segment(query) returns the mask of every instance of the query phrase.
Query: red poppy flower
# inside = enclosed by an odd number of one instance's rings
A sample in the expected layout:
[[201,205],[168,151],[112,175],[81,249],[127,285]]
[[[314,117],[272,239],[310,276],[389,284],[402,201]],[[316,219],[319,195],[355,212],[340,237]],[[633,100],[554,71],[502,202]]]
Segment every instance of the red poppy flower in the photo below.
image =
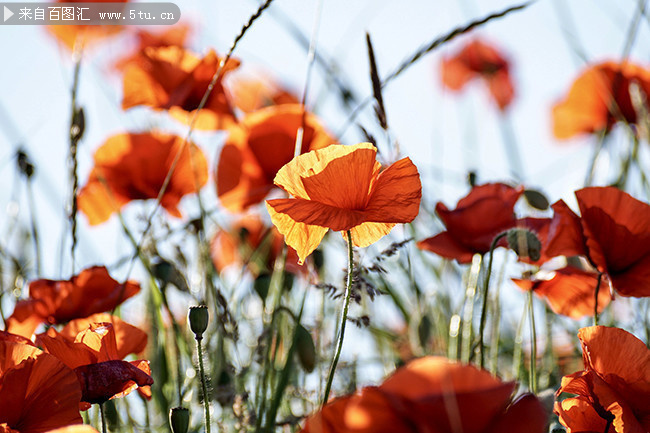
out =
[[547,417],[542,405],[533,394],[527,394],[512,402],[512,397],[516,384],[512,382],[502,382],[488,373],[471,365],[462,365],[440,357],[425,357],[410,362],[398,370],[378,387],[368,387],[353,395],[334,399],[321,410],[307,419],[303,433],[417,433],[424,432],[447,433],[457,432],[480,433],[504,432],[515,433],[541,433],[546,431]]
[[[240,212],[250,206],[261,202],[274,187],[273,180],[278,170],[294,158],[297,131],[303,124],[303,109],[301,105],[290,104],[270,107],[246,115],[240,124],[231,128],[227,139],[221,151],[215,177],[218,197],[225,208],[233,212]],[[317,118],[310,113],[306,113],[302,145],[302,153],[328,146],[336,142],[324,129]]]
[[119,283],[111,277],[105,267],[96,266],[84,270],[69,280],[52,280],[42,279],[31,282],[29,286],[29,299],[18,302],[12,315],[7,321],[7,331],[30,338],[38,325],[43,322],[51,324],[65,323],[73,319],[86,317],[96,313],[111,310],[140,291],[140,285],[133,281]]
[[[276,260],[284,246],[283,238],[274,226],[266,226],[258,215],[248,215],[235,222],[229,230],[219,229],[211,240],[211,257],[216,269],[220,272],[232,265],[236,265],[240,268],[245,265],[251,268],[252,272],[257,275],[264,271],[272,271]],[[299,265],[296,250],[288,247],[286,269],[291,272],[297,273],[306,271],[306,267]]]
[[235,106],[247,114],[269,106],[289,104],[300,104],[299,99],[292,93],[269,79],[236,79],[231,86],[232,95],[232,99]]
[[[110,399],[124,396],[128,394],[139,386],[151,385],[154,381],[150,376],[148,361],[141,360],[129,362],[121,360],[126,352],[136,349],[141,349],[138,345],[142,340],[142,331],[135,333],[132,328],[127,331],[121,330],[123,340],[120,340],[120,347],[116,336],[116,330],[111,322],[91,323],[88,328],[78,333],[74,340],[57,332],[54,328],[48,329],[47,333],[38,335],[38,342],[50,353],[58,358],[75,372],[81,386],[83,402],[100,404]],[[125,324],[114,321],[123,328]]]
[[401,159],[383,170],[380,163],[376,161],[376,149],[370,142],[350,146],[334,145],[297,156],[278,171],[274,181],[294,198],[267,200],[267,207],[273,223],[285,237],[285,242],[297,251],[301,263],[318,246],[328,229],[345,232],[350,230],[354,246],[366,247],[388,234],[397,223],[411,222],[418,215],[421,196],[421,185],[418,170],[409,158]]
[[[189,125],[218,67],[221,60],[212,49],[202,60],[179,46],[157,47],[146,48],[135,58],[125,66],[122,108],[127,109],[135,106],[144,105],[160,110],[167,110],[171,116],[185,124]],[[216,83],[204,107],[198,115],[194,127],[201,130],[223,129],[233,124],[236,120],[227,94],[222,84],[223,75],[239,66],[239,61],[230,59],[225,66],[221,77]]]
[[517,225],[517,220],[514,213],[514,206],[523,192],[523,187],[515,188],[499,183],[476,186],[472,189],[469,194],[458,202],[455,209],[449,210],[445,204],[440,201],[436,206],[436,211],[447,230],[433,237],[418,242],[418,247],[450,259],[455,259],[460,263],[470,263],[474,254],[484,254],[489,252],[492,241],[500,233]]
[[580,211],[580,218],[574,213],[561,200],[553,205],[555,213],[549,232],[548,255],[585,255],[597,270],[607,275],[614,289],[623,296],[650,297],[650,205],[642,202],[615,187],[589,187],[575,192]]
[[[597,274],[569,266],[550,273],[550,278],[542,279],[512,279],[520,288],[526,291],[533,290],[536,295],[546,299],[553,312],[576,319],[594,315],[594,305],[595,289],[598,283]],[[600,312],[608,305],[612,298],[607,287],[608,281],[601,281],[601,289],[598,295],[598,311]]]
[[163,195],[161,204],[171,216],[182,217],[178,208],[181,198],[185,195],[198,192],[207,181],[207,162],[201,149],[192,143],[184,144],[184,138],[172,135],[154,132],[139,134],[121,134],[110,137],[95,153],[94,158],[95,165],[85,186],[80,190],[78,198],[79,209],[87,216],[90,224],[95,225],[102,223],[132,200],[156,199],[175,160],[176,164],[167,188]]
[[[118,25],[51,25],[46,28],[53,35],[65,46],[73,50],[76,43],[83,47],[90,43],[116,34],[122,31],[125,27]],[[81,3],[85,2],[100,3],[112,2],[119,3],[125,3],[129,0],[56,0],[56,3]],[[88,13],[88,9],[83,14],[84,18],[89,18]],[[50,14],[51,12],[49,8],[45,8],[45,13]],[[62,10],[58,9],[59,17],[62,18]]]
[[563,139],[569,138],[581,133],[592,133],[604,130],[609,131],[617,121],[624,121],[634,125],[637,121],[637,114],[631,97],[630,88],[633,83],[637,85],[646,99],[650,93],[650,70],[629,62],[620,63],[612,62],[603,62],[589,67],[575,80],[565,99],[555,105],[553,109],[553,131],[556,138]]
[[74,372],[56,358],[30,345],[0,340],[0,433],[38,433],[65,426],[82,422],[78,408],[81,397],[81,391]]
[[479,77],[485,81],[494,100],[501,110],[505,110],[511,103],[515,94],[509,71],[509,63],[503,55],[495,48],[479,40],[473,40],[454,56],[450,58],[443,59],[442,66],[442,81],[445,86],[455,91],[461,90],[468,82]]
[[188,35],[190,31],[190,26],[183,24],[177,24],[164,29],[165,31],[153,33],[142,29],[136,30],[137,46],[133,53],[124,57],[116,63],[116,68],[122,70],[132,61],[137,60],[139,54],[148,48],[155,48],[173,46],[184,47],[187,41]]
[[650,431],[650,351],[643,342],[631,334],[621,329],[601,326],[595,326],[582,329],[577,333],[582,345],[584,366],[585,370],[563,377],[560,387],[556,394],[569,393],[577,396],[556,403],[555,410],[562,424],[567,427],[567,433],[589,432],[626,433],[642,433]]

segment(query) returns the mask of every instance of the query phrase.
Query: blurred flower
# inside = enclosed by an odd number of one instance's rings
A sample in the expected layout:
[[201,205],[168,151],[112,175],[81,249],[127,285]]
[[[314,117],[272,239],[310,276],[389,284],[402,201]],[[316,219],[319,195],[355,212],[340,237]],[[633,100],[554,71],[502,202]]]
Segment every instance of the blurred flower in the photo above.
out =
[[378,387],[367,387],[355,394],[332,400],[318,412],[307,419],[302,433],[419,433],[424,432],[447,433],[457,432],[476,433],[542,433],[546,431],[547,416],[541,404],[533,394],[527,394],[511,402],[516,386],[515,382],[502,382],[488,372],[469,365],[462,365],[441,357],[425,357],[410,362],[397,370]]
[[515,94],[509,71],[509,63],[503,55],[498,50],[482,41],[475,39],[469,43],[458,53],[452,57],[443,59],[442,66],[442,81],[445,86],[454,91],[460,90],[470,81],[479,77],[485,81],[495,102],[502,111],[506,109],[512,101]]
[[650,70],[629,62],[620,63],[612,62],[603,62],[589,67],[581,73],[572,85],[565,99],[556,104],[553,108],[553,131],[556,138],[563,139],[570,138],[581,133],[594,133],[604,130],[609,131],[617,121],[623,121],[634,125],[637,121],[637,115],[630,91],[632,83],[638,85],[643,97],[647,99],[650,94]]
[[493,183],[474,187],[469,194],[459,201],[455,209],[449,210],[445,204],[439,201],[436,206],[436,212],[445,225],[447,230],[417,243],[418,248],[433,252],[443,257],[456,260],[460,263],[470,263],[474,254],[484,254],[489,252],[492,241],[500,233],[517,225],[517,220],[514,213],[514,206],[523,192],[523,188],[514,188],[501,183]]
[[46,433],[99,433],[98,431],[89,425],[79,424],[81,425],[73,425],[65,427],[58,428],[53,430],[50,430]]
[[[189,125],[214,75],[217,71],[221,60],[212,49],[202,59],[178,46],[146,48],[135,58],[125,66],[123,82],[123,92],[122,109],[127,109],[135,106],[144,105],[159,110],[167,110],[171,116],[185,124]],[[222,84],[223,76],[239,66],[239,61],[230,59],[223,70],[203,108],[198,115],[194,127],[200,130],[210,130],[223,129],[233,124],[236,120],[227,94]]]
[[[598,283],[597,273],[586,271],[572,266],[568,266],[550,273],[549,278],[525,279],[512,279],[520,288],[526,291],[532,290],[538,296],[546,299],[550,307],[555,313],[564,315],[577,320],[585,316],[594,316],[595,289]],[[612,298],[609,292],[607,279],[603,276],[598,296],[598,311],[601,312],[610,302]]]
[[131,61],[137,61],[140,54],[147,48],[155,48],[172,46],[185,47],[190,29],[189,25],[183,24],[178,24],[170,26],[165,26],[165,31],[153,33],[142,29],[136,30],[135,35],[137,39],[137,46],[133,52],[123,57],[116,62],[116,69],[123,70]]
[[[247,215],[236,221],[228,230],[220,229],[214,235],[210,244],[212,260],[217,270],[221,272],[229,266],[235,265],[239,268],[246,265],[256,276],[266,271],[272,271],[276,260],[285,245],[282,236],[274,226],[266,226],[258,215]],[[291,272],[296,273],[307,270],[304,266],[298,265],[297,253],[293,248],[288,247],[286,269]]]
[[650,351],[643,342],[631,334],[621,329],[601,326],[594,326],[580,329],[578,336],[582,344],[583,354],[584,370],[564,377],[556,394],[567,393],[577,395],[555,404],[555,410],[562,424],[567,427],[567,433],[590,432],[642,433],[650,431]]
[[94,159],[95,164],[84,187],[80,190],[78,198],[79,209],[87,216],[90,224],[95,225],[102,223],[132,200],[156,199],[171,168],[176,163],[167,188],[162,198],[161,204],[172,216],[181,217],[178,206],[182,197],[189,194],[198,192],[207,181],[207,162],[201,149],[193,143],[184,144],[184,139],[174,135],[153,132],[138,134],[120,134],[112,136],[95,152]]
[[[83,402],[100,404],[110,399],[125,396],[139,386],[151,385],[154,381],[150,376],[149,362],[144,360],[127,362],[121,359],[131,350],[137,350],[141,351],[146,343],[146,334],[134,327],[125,328],[125,324],[112,319],[113,323],[106,322],[94,322],[80,332],[72,339],[63,333],[59,333],[53,328],[49,328],[47,333],[38,335],[37,341],[49,353],[57,357],[75,372],[81,386]],[[118,341],[114,324],[118,325],[122,339]],[[67,329],[66,334],[73,330]]]
[[[273,188],[273,180],[279,169],[294,157],[297,131],[302,125],[304,109],[301,105],[290,104],[270,107],[246,115],[240,124],[231,128],[227,139],[221,151],[215,177],[218,197],[225,208],[233,212],[239,212],[262,201]],[[305,122],[302,144],[302,153],[328,146],[336,142],[324,129],[317,118],[310,113],[306,113],[304,118]]]
[[38,433],[73,424],[80,424],[82,420],[78,408],[81,397],[81,391],[74,372],[56,358],[30,345],[0,340],[0,433]]
[[[614,187],[588,187],[575,192],[581,215],[579,218],[561,199],[552,206],[555,212],[549,231],[547,250],[549,256],[569,256],[580,255],[586,257],[597,270],[608,276],[614,289],[623,296],[633,296],[637,297],[650,296],[650,205],[642,202]],[[609,287],[603,286],[601,290],[607,291]]]
[[345,232],[351,231],[353,245],[360,247],[368,246],[390,232],[395,224],[411,222],[418,215],[421,197],[421,186],[419,174],[416,167],[409,158],[403,158],[383,170],[380,163],[376,161],[376,149],[370,142],[350,146],[333,145],[298,156],[279,170],[274,180],[275,184],[287,191],[294,198],[267,200],[267,207],[273,223],[285,237],[285,242],[296,250],[301,263],[318,246],[328,229]]
[[[53,35],[65,46],[71,50],[75,50],[75,44],[79,47],[84,47],[89,43],[117,34],[123,30],[125,26],[117,25],[51,25],[46,28]],[[81,3],[85,2],[94,3],[127,3],[129,0],[57,0],[53,3]],[[84,18],[89,18],[88,13],[88,9],[84,13]],[[47,9],[45,13],[51,13]],[[57,10],[61,13],[61,8]]]
[[110,276],[106,268],[102,266],[95,266],[84,270],[69,280],[53,280],[41,279],[31,282],[29,286],[29,299],[18,302],[11,317],[7,318],[7,331],[30,338],[38,325],[44,322],[50,324],[64,323],[77,318],[83,318],[99,312],[111,310],[140,291],[140,287],[138,283],[131,281],[119,283]]
[[34,343],[28,338],[21,335],[15,334],[5,331],[0,331],[0,341],[4,341],[8,342],[24,344],[30,345],[36,347]]
[[231,84],[232,99],[235,106],[247,114],[269,106],[289,104],[300,104],[299,99],[292,93],[269,79],[237,79]]

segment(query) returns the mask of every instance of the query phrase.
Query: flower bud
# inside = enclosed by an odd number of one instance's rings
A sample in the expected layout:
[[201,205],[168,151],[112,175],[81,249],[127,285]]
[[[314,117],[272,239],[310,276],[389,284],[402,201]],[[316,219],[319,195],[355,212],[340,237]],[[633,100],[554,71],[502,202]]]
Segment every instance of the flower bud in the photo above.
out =
[[207,306],[203,305],[198,306],[194,306],[190,307],[189,312],[189,319],[190,327],[195,336],[196,339],[201,339],[203,334],[207,328],[209,321],[209,315]]
[[189,424],[189,409],[182,407],[175,407],[170,409],[169,418],[169,422],[171,427],[172,433],[187,433]]
[[509,230],[506,237],[509,248],[516,252],[520,258],[528,258],[533,261],[536,261],[540,259],[542,246],[540,241],[535,233],[527,229],[521,228],[514,228]]

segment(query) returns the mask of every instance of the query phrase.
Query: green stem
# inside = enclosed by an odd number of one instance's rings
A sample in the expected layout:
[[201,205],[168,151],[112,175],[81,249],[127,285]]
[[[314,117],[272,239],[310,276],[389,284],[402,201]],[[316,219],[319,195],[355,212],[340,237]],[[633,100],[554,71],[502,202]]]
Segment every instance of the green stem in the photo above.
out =
[[205,429],[206,433],[210,433],[210,419],[209,402],[207,386],[204,368],[203,358],[202,343],[201,345],[202,338],[196,338],[197,344],[197,348],[199,367],[200,377],[202,389],[202,398],[204,407],[205,415]]
[[530,373],[530,384],[532,392],[535,394],[537,393],[537,374],[536,370],[537,352],[536,332],[535,325],[534,315],[533,300],[533,292],[532,290],[528,292],[528,301],[529,305],[528,307],[530,320],[531,340],[531,350]]
[[74,274],[75,262],[75,252],[77,244],[77,215],[78,207],[77,198],[79,181],[77,172],[78,166],[77,152],[79,140],[81,136],[81,131],[79,131],[77,123],[78,114],[77,99],[81,61],[81,50],[76,44],[73,55],[74,61],[74,69],[73,82],[71,92],[71,102],[72,110],[70,128],[70,145],[69,150],[70,176],[72,181],[71,204],[69,219],[71,223],[71,236],[72,240],[71,249],[72,271]]
[[598,326],[599,313],[598,312],[598,300],[601,283],[603,274],[599,272],[597,280],[597,284],[595,288],[595,292],[594,301],[595,302],[594,309],[594,326]]
[[489,254],[490,254],[484,286],[479,329],[479,347],[480,353],[479,364],[480,368],[484,369],[484,332],[487,315],[487,310],[489,286],[491,276],[494,250],[496,248],[498,241],[507,235],[507,231],[501,233],[494,238],[490,247]]
[[328,401],[331,388],[335,371],[338,363],[342,348],[350,301],[354,267],[354,261],[352,240],[351,231],[347,230],[348,258],[348,272],[344,304],[341,316],[340,328],[336,350],[330,368],[322,401],[322,406],[324,406]]
[[107,433],[107,424],[105,415],[104,408],[103,404],[99,404],[100,415],[101,419],[102,433]]

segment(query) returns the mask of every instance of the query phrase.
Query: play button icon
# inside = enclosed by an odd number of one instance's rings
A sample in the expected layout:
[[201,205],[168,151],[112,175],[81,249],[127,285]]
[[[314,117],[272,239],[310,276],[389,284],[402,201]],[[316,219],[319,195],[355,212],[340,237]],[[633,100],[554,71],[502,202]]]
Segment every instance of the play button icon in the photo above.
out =
[[14,13],[9,9],[5,6],[4,7],[4,22],[6,22],[10,17],[14,15]]

